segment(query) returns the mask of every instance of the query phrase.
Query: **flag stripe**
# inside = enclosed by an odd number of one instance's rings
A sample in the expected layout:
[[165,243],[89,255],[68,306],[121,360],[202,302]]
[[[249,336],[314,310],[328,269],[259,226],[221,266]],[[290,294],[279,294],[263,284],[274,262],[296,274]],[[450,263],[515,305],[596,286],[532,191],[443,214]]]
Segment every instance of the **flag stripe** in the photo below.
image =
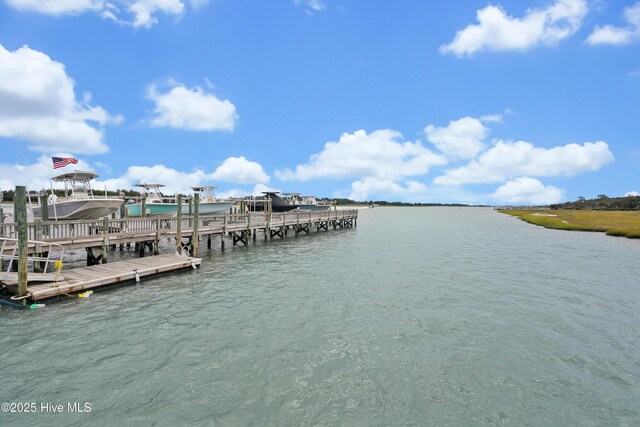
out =
[[52,157],[53,164],[53,168],[55,169],[66,166],[66,165],[71,164],[77,164],[78,160],[74,158],[69,157],[69,158],[56,157]]

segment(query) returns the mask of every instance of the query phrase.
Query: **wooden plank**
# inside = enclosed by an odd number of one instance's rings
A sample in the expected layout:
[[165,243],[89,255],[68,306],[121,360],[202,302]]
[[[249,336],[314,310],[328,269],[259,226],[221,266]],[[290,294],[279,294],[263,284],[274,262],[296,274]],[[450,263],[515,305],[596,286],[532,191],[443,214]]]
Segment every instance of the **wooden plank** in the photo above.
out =
[[[78,269],[70,270],[67,274],[67,279],[54,284],[33,286],[27,287],[33,301],[63,294],[131,280],[135,280],[136,272],[140,278],[157,274],[187,268],[201,264],[201,259],[167,255],[145,258],[145,265],[128,261],[122,261],[108,264],[108,266],[118,268],[105,269],[106,265],[100,266],[83,267]],[[77,272],[79,276],[86,276],[77,281],[71,280]],[[91,274],[87,274],[87,270],[91,270]],[[74,270],[84,270],[82,273]],[[147,262],[155,258],[154,262]]]

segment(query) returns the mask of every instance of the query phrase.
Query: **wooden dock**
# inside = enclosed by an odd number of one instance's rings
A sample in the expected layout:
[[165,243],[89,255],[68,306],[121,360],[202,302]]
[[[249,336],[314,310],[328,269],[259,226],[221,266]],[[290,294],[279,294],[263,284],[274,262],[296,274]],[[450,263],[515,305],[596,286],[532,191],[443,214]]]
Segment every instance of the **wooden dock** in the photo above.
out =
[[[199,257],[200,238],[207,237],[207,248],[211,249],[213,236],[220,236],[221,250],[225,245],[225,237],[229,237],[234,245],[240,244],[247,245],[251,237],[255,240],[260,231],[265,239],[284,238],[291,232],[297,236],[301,233],[308,234],[314,227],[317,231],[357,226],[358,209],[345,210],[297,212],[244,212],[246,205],[240,205],[244,213],[233,213],[222,215],[199,215],[198,193],[194,196],[193,215],[183,215],[179,195],[175,217],[164,217],[104,218],[97,220],[45,221],[38,219],[32,222],[27,221],[25,187],[17,186],[15,194],[15,223],[4,222],[4,217],[0,211],[0,279],[15,301],[39,300],[121,282],[133,280],[139,281],[141,277],[187,268],[196,268],[202,262]],[[87,253],[87,267],[66,270],[57,276],[46,269],[60,262],[65,251],[84,247]],[[141,258],[107,264],[109,250],[113,251],[119,245],[121,251],[133,243]],[[159,255],[160,239],[175,239],[175,255]],[[143,258],[147,247],[153,252],[153,257]],[[59,251],[59,260],[54,262],[53,251]],[[28,265],[33,264],[33,273],[28,273]],[[95,247],[101,252],[98,256],[92,253]]]
[[[201,263],[201,259],[197,258],[173,255],[160,255],[151,257],[141,258],[85,267],[77,268],[64,271],[60,276],[61,280],[47,283],[35,282],[28,282],[25,298],[31,301],[37,301],[70,293],[77,292],[103,286],[139,280],[143,277],[185,269],[196,269]],[[8,292],[17,296],[17,282],[5,282]]]
[[[312,229],[316,231],[348,227],[352,227],[357,220],[358,214],[357,209],[320,212],[255,213],[216,215],[196,215],[167,218],[145,217],[90,220],[58,221],[43,221],[37,220],[26,224],[27,239],[55,243],[62,246],[67,250],[72,249],[141,242],[156,244],[161,238],[170,237],[178,239],[189,239],[207,237],[214,235],[231,237],[234,245],[240,243],[247,245],[247,238],[260,231],[266,238],[284,238],[291,230],[297,235],[301,233],[309,234]],[[0,223],[0,237],[15,238],[18,234],[18,223]],[[33,252],[34,248],[29,248],[29,252]],[[193,256],[199,255],[192,251]]]

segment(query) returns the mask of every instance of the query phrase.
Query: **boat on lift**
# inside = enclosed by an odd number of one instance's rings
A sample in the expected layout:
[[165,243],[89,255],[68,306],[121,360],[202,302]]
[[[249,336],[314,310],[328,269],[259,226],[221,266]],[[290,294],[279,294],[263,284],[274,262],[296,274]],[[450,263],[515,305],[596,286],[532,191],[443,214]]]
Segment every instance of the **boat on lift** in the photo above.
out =
[[[112,198],[107,196],[106,191],[104,197],[98,197],[94,196],[90,181],[98,177],[97,173],[77,170],[59,175],[52,178],[52,187],[51,194],[47,197],[48,213],[49,219],[60,220],[87,220],[98,219],[110,215],[118,209],[122,204],[124,200],[120,198]],[[60,182],[65,184],[64,197],[59,197],[54,194],[53,187],[53,182]],[[34,218],[42,218],[42,210],[41,206],[37,206],[32,209]]]
[[247,204],[250,212],[265,212],[270,201],[272,212],[285,212],[293,210],[297,208],[299,204],[291,203],[287,200],[280,197],[278,192],[263,192],[264,196],[259,198],[253,198],[249,199]]
[[289,203],[296,204],[298,205],[297,209],[300,211],[329,211],[334,205],[334,203],[330,201],[321,201],[317,200],[315,196],[301,196],[300,193],[283,193],[283,195],[288,196],[284,199],[289,201]]
[[[234,203],[235,202],[231,200],[215,199],[213,190],[217,187],[213,186],[200,186],[196,187],[192,187],[195,193],[199,193],[199,214],[225,214],[229,212]],[[182,212],[185,213],[185,207],[183,206]]]
[[126,205],[127,212],[127,216],[131,217],[146,216],[154,216],[171,217],[177,215],[177,204],[174,198],[173,200],[164,197],[160,190],[165,184],[152,184],[142,183],[135,186],[143,189],[144,208],[144,212],[142,212],[142,208],[143,202],[141,201],[130,203]]

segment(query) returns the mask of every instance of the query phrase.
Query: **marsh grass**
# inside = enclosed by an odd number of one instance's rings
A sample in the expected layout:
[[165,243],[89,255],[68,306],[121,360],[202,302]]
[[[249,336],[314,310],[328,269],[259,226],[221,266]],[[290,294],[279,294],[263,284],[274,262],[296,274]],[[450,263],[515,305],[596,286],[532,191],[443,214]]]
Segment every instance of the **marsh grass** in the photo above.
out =
[[604,232],[609,235],[626,237],[631,238],[640,238],[640,212],[636,211],[606,211],[584,210],[550,210],[546,211],[510,210],[499,210],[499,212],[515,216],[529,223],[553,229],[584,231]]

